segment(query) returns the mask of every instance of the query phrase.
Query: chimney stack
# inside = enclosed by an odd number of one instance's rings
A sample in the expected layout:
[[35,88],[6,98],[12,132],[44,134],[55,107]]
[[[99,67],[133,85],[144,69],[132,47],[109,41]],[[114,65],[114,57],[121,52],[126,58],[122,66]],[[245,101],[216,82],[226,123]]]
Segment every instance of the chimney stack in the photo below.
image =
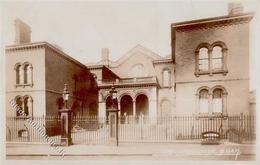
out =
[[243,12],[243,7],[241,3],[229,3],[228,6],[228,15],[236,15],[244,13]]
[[109,66],[109,49],[107,48],[102,48],[101,52],[102,58],[101,56],[102,63],[103,65],[108,66]]
[[31,31],[30,26],[29,26],[19,19],[15,19],[15,44],[30,43],[31,41]]

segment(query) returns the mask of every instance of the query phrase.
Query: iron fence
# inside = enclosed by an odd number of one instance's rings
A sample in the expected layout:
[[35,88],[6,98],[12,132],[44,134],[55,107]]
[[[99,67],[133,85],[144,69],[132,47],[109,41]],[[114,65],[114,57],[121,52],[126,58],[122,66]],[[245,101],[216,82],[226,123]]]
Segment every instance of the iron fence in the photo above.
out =
[[[203,132],[211,131],[218,132],[220,135],[221,139],[227,139],[234,142],[241,142],[247,140],[255,140],[256,133],[255,126],[255,116],[250,116],[244,115],[223,117],[225,116],[192,116],[157,117],[152,118],[145,116],[120,116],[118,124],[119,142],[169,142],[179,140],[185,140],[200,139]],[[28,118],[16,117],[7,117],[6,126],[6,137],[7,141],[28,142],[33,142],[46,143],[46,135],[55,142],[59,144],[60,138],[60,117],[48,116],[44,116],[40,117],[35,117],[30,119],[39,125],[37,127],[32,125],[28,120]],[[74,116],[72,124],[72,140],[74,144],[107,144],[109,139],[109,122],[106,117],[88,116]],[[41,127],[43,131],[39,131]]]
[[59,143],[60,135],[55,135],[52,133],[56,131],[54,130],[61,130],[56,126],[60,125],[60,118],[56,116],[42,116],[40,117],[7,117],[6,120],[6,140],[10,142],[25,142],[44,143],[48,143],[48,141],[51,141],[55,143]]

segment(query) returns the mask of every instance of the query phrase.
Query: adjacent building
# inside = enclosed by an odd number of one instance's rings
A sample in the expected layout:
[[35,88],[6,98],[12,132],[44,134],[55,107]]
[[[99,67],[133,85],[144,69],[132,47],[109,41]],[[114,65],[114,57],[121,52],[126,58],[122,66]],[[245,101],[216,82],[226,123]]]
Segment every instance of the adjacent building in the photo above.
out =
[[[16,20],[16,40],[14,45],[6,46],[5,52],[6,62],[6,102],[7,116],[25,117],[44,116],[53,116],[58,115],[58,111],[63,105],[62,95],[64,84],[66,84],[70,93],[69,105],[73,111],[75,115],[87,115],[91,113],[95,113],[97,110],[97,85],[95,79],[87,67],[66,54],[59,48],[46,42],[30,42],[30,27],[25,24],[20,20]],[[10,102],[14,100],[17,106],[21,108],[24,112],[23,116],[16,112],[15,109]]]

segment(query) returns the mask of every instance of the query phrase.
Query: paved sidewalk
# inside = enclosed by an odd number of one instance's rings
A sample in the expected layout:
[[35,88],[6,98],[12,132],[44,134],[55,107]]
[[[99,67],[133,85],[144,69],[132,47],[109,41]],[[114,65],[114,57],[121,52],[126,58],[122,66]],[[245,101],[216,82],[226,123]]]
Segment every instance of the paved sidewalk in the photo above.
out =
[[[256,151],[254,144],[240,144],[228,143],[217,145],[202,145],[199,143],[138,143],[121,143],[118,147],[114,146],[88,145],[72,145],[68,147],[59,147],[65,151],[65,156],[101,156],[159,156],[184,155],[188,156],[191,155],[195,156],[204,155],[238,155],[255,155]],[[43,156],[57,156],[61,155],[54,149],[56,148],[46,144],[35,144],[7,143],[6,148],[6,152],[7,156]]]

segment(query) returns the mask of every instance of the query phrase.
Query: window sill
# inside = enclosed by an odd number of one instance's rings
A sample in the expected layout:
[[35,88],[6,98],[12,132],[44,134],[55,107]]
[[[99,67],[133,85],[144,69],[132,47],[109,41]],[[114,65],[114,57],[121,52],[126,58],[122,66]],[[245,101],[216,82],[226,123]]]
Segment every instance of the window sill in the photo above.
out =
[[164,88],[172,88],[172,86],[161,86],[162,90]]
[[201,75],[208,75],[212,76],[214,74],[223,74],[224,76],[229,72],[226,70],[212,70],[211,72],[209,71],[202,71],[196,72],[194,73],[196,77],[199,77]]
[[34,85],[32,84],[15,84],[16,89],[17,87],[21,87],[26,88],[24,87],[28,86],[32,87]]

